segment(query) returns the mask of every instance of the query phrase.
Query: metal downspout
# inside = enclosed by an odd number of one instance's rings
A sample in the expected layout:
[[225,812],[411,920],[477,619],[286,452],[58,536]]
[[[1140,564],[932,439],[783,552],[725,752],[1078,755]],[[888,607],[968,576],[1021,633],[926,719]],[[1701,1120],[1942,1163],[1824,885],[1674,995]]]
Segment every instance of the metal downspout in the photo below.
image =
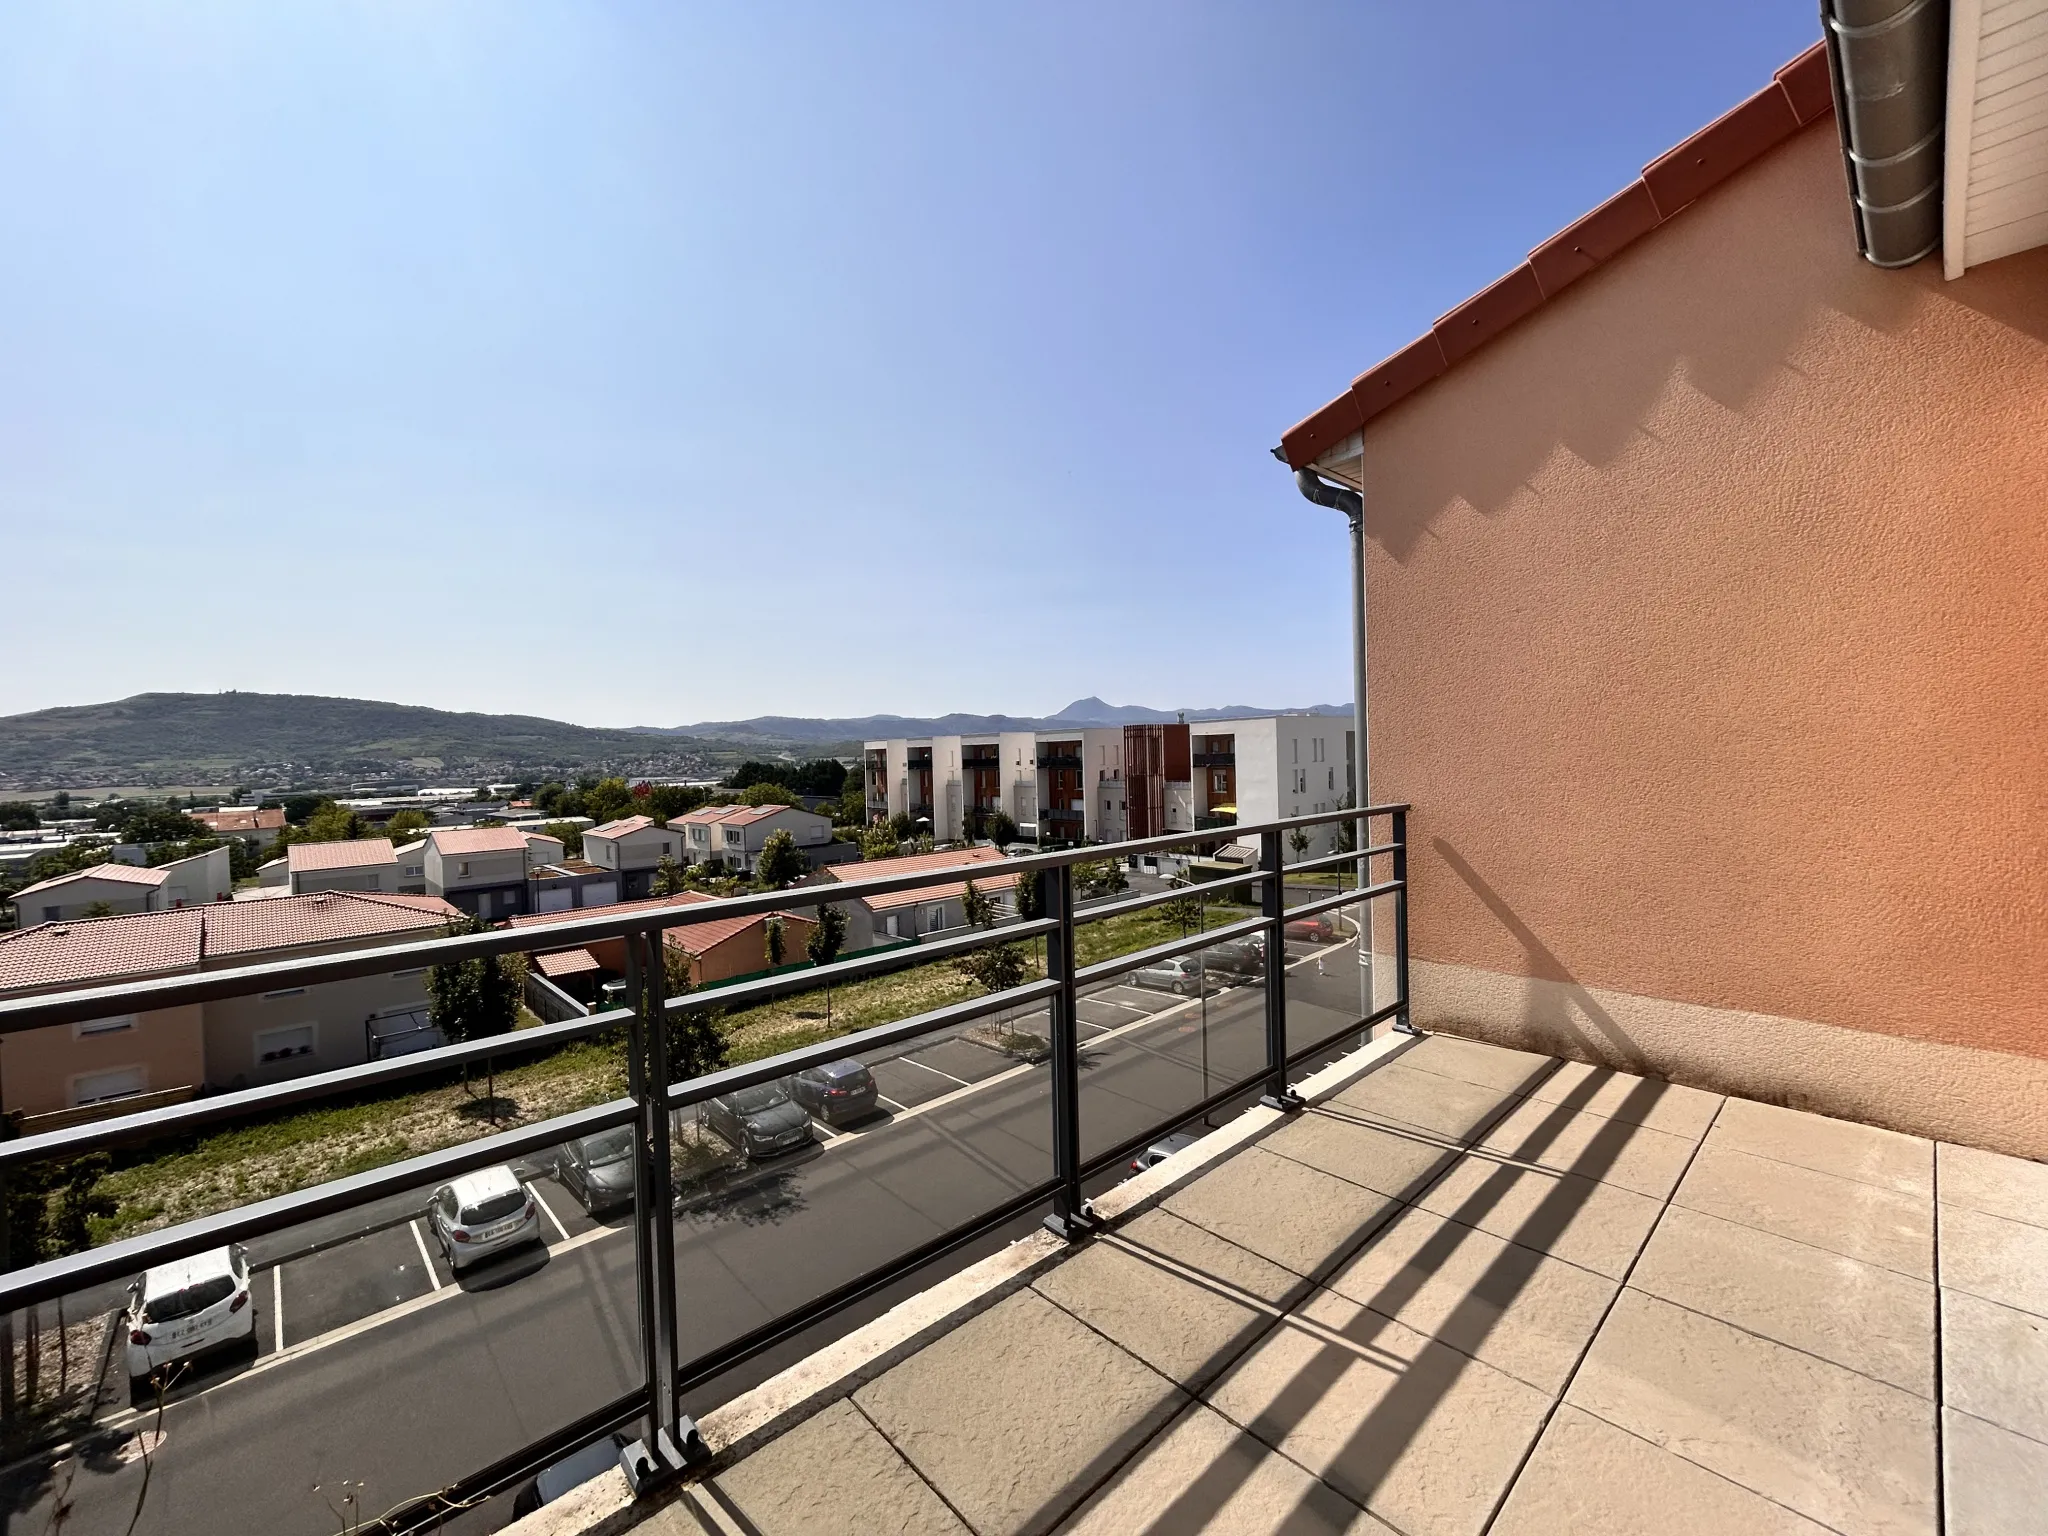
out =
[[1859,249],[1872,264],[1888,268],[1909,266],[1941,248],[1948,25],[1948,0],[1821,0],[1821,11],[1850,186]]

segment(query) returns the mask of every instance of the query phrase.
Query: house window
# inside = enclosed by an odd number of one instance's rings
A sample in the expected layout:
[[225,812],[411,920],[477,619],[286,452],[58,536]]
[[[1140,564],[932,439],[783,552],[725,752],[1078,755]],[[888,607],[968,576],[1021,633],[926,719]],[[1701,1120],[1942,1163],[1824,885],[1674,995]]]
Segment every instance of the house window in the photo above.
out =
[[311,1022],[281,1028],[257,1032],[254,1037],[255,1063],[260,1066],[314,1055],[317,1026]]
[[461,861],[458,867],[458,877],[465,878],[470,875],[470,863],[467,861]]
[[1327,787],[1334,792],[1334,768],[1328,769],[1328,783]]
[[61,915],[61,906],[45,906],[42,910],[43,921],[57,921]]
[[77,1022],[73,1027],[74,1038],[79,1039],[128,1031],[136,1028],[136,1018],[133,1014]]
[[69,1098],[71,1107],[80,1107],[139,1095],[147,1090],[147,1069],[143,1066],[129,1066],[74,1076],[69,1082]]

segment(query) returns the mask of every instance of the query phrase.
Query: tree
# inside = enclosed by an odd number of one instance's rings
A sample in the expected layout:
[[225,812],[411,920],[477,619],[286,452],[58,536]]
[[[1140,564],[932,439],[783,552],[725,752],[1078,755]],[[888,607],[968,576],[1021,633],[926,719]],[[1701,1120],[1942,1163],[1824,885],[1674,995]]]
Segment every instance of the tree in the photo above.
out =
[[[848,922],[844,912],[838,905],[821,905],[816,908],[816,920],[813,931],[806,943],[806,954],[816,967],[829,966],[837,957],[845,938]],[[828,981],[825,988],[825,997],[828,1028],[831,1021],[831,989]]]
[[22,801],[0,802],[0,830],[26,830],[36,828],[41,822],[33,804]]
[[1128,889],[1128,881],[1121,861],[1111,858],[1078,862],[1072,866],[1072,878],[1077,893],[1090,898],[1102,897]]
[[321,805],[328,802],[322,796],[301,793],[285,796],[281,802],[289,824],[298,825],[305,823]]
[[552,822],[541,827],[542,832],[563,842],[565,857],[581,857],[583,852],[582,829],[574,824],[567,822]]
[[801,803],[801,796],[781,783],[757,783],[745,789],[738,798],[741,804],[755,807],[773,805],[798,807]]
[[[671,1008],[662,1006],[661,1017],[667,1047],[670,1081],[678,1082],[723,1069],[729,1063],[728,1048],[720,1027],[722,1010],[699,1008]],[[662,948],[666,997],[681,997],[693,991],[692,965],[695,957],[678,945],[664,941]]]
[[[451,1043],[508,1033],[516,1026],[520,998],[515,969],[504,956],[488,956],[430,966],[426,980],[430,1020]],[[444,932],[452,936],[487,932],[489,926],[474,916],[449,921]]]
[[988,813],[987,809],[979,805],[969,805],[962,814],[962,836],[969,841],[977,841],[984,837]]
[[888,826],[895,834],[899,842],[909,838],[914,830],[915,824],[907,812],[899,812],[889,818]]
[[1306,829],[1298,827],[1289,832],[1287,841],[1298,863],[1304,856],[1310,844],[1310,838]]
[[356,812],[329,799],[321,802],[320,806],[305,820],[303,842],[326,842],[357,839],[368,835],[368,826]]
[[54,794],[52,801],[52,807],[59,817],[67,815],[71,805],[71,797],[68,791],[60,790]]
[[834,811],[835,818],[841,825],[862,826],[867,820],[865,784],[858,776],[848,778],[842,790],[839,804]]
[[784,962],[785,948],[785,937],[783,924],[779,916],[770,915],[764,925],[766,958],[770,969],[780,968]]
[[965,884],[962,897],[963,916],[968,924],[986,931],[992,929],[996,920],[996,905],[977,888],[970,878]]
[[[1354,820],[1346,819],[1335,824],[1334,832],[1337,852],[1350,853],[1357,851],[1356,824]],[[1339,809],[1350,809],[1354,804],[1354,796],[1348,789],[1338,803]]]
[[1027,976],[1029,963],[1021,949],[1013,943],[1002,943],[973,950],[955,960],[954,968],[992,994],[1020,985]]
[[672,818],[697,809],[708,801],[708,790],[688,785],[665,784],[654,786],[645,801],[646,812],[664,825]]
[[1001,847],[1018,841],[1019,830],[1013,819],[999,809],[989,812],[985,828],[985,834],[991,842]]
[[808,860],[796,844],[793,836],[788,830],[778,830],[768,834],[757,860],[756,871],[758,879],[773,888],[781,889],[802,878],[810,872]]
[[896,857],[901,852],[899,836],[890,825],[878,823],[862,832],[860,844],[863,861]]
[[164,807],[134,810],[121,821],[118,834],[122,842],[141,844],[183,842],[208,836],[209,828],[181,812]]
[[811,759],[797,765],[794,771],[784,776],[784,781],[803,794],[830,798],[841,795],[851,775],[847,765],[835,758]]
[[1039,875],[1035,872],[1022,872],[1015,877],[1013,888],[1015,905],[1019,918],[1025,921],[1033,921],[1043,916],[1039,895]]
[[763,783],[780,783],[786,770],[785,764],[750,759],[743,762],[722,781],[725,787],[742,790]]
[[583,814],[591,816],[600,825],[629,815],[636,808],[632,792],[623,777],[609,777],[598,781],[583,793]]
[[1162,917],[1179,929],[1183,935],[1194,933],[1204,922],[1203,904],[1197,896],[1188,893],[1161,904],[1158,909]]
[[650,894],[655,897],[666,897],[679,894],[689,888],[684,870],[672,856],[665,854],[659,858],[650,888]]
[[395,844],[411,841],[425,834],[430,828],[429,818],[422,812],[414,809],[404,809],[395,813],[387,824],[386,833]]

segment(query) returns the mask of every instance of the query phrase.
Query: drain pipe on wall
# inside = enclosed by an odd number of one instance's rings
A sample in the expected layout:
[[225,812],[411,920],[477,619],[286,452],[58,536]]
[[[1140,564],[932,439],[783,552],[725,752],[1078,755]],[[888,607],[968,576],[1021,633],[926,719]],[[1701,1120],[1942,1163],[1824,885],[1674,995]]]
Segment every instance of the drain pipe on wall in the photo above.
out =
[[[1326,481],[1310,468],[1295,470],[1295,481],[1301,494],[1315,504],[1345,513],[1350,525],[1352,594],[1354,723],[1353,784],[1354,804],[1362,811],[1371,803],[1368,796],[1367,701],[1367,650],[1364,517],[1362,496],[1349,488]],[[1371,846],[1368,819],[1362,815],[1355,822],[1354,834],[1360,857],[1356,871],[1360,889],[1371,884],[1369,862],[1362,854]],[[1367,963],[1368,948],[1361,933],[1361,963]]]

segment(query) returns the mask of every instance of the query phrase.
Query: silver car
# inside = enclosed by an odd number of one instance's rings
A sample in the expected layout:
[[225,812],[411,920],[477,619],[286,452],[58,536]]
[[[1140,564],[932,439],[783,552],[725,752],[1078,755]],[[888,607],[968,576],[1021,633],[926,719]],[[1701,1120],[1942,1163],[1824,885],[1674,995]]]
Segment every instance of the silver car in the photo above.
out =
[[1131,981],[1136,985],[1170,991],[1178,995],[1189,995],[1201,989],[1205,984],[1214,989],[1220,979],[1213,974],[1207,974],[1193,957],[1180,956],[1166,959],[1131,972]]
[[429,1223],[452,1271],[458,1274],[483,1258],[542,1239],[537,1202],[510,1167],[502,1165],[465,1175],[438,1189],[427,1207]]

